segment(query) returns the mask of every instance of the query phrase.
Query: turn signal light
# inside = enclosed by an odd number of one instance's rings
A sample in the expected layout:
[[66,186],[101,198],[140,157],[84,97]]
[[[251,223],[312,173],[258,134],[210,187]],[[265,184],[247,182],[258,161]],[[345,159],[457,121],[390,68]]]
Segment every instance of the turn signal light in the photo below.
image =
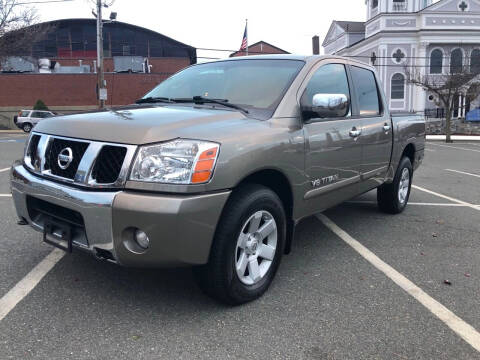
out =
[[209,181],[213,173],[215,162],[217,155],[218,148],[212,148],[206,150],[201,153],[196,164],[192,178],[191,183],[203,183]]

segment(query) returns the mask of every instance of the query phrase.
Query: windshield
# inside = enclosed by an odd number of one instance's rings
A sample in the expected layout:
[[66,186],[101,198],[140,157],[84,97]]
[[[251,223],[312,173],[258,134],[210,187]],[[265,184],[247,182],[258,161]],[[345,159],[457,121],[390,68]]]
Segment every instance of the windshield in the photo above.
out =
[[252,59],[206,63],[190,67],[176,74],[163,82],[143,97],[145,98],[158,98],[179,99],[192,98],[196,96],[213,99],[226,99],[230,104],[234,104],[249,108],[274,111],[285,92],[304,64],[304,61],[290,60]]

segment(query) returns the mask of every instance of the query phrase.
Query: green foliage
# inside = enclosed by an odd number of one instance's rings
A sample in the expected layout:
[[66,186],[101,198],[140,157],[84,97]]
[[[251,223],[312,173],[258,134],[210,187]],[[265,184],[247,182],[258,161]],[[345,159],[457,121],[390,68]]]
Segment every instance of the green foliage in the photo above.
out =
[[33,108],[33,110],[49,110],[45,103],[42,100],[38,99]]

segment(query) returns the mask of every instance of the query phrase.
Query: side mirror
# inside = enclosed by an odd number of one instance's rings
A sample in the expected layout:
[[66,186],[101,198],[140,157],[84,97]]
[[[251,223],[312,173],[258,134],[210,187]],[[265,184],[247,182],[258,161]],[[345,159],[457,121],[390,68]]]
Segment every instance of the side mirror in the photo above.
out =
[[312,107],[302,107],[302,112],[309,118],[339,118],[344,117],[348,114],[349,110],[349,101],[346,95],[342,94],[314,94],[312,101]]

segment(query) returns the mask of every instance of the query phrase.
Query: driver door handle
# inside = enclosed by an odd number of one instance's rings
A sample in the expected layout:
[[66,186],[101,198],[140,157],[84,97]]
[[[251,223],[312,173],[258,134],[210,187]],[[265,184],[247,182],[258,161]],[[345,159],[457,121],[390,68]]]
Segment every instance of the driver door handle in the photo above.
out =
[[383,127],[384,131],[387,132],[391,129],[391,126],[389,124],[385,123]]
[[356,138],[360,136],[362,131],[360,130],[362,129],[358,129],[355,127],[353,127],[349,132],[350,137]]

